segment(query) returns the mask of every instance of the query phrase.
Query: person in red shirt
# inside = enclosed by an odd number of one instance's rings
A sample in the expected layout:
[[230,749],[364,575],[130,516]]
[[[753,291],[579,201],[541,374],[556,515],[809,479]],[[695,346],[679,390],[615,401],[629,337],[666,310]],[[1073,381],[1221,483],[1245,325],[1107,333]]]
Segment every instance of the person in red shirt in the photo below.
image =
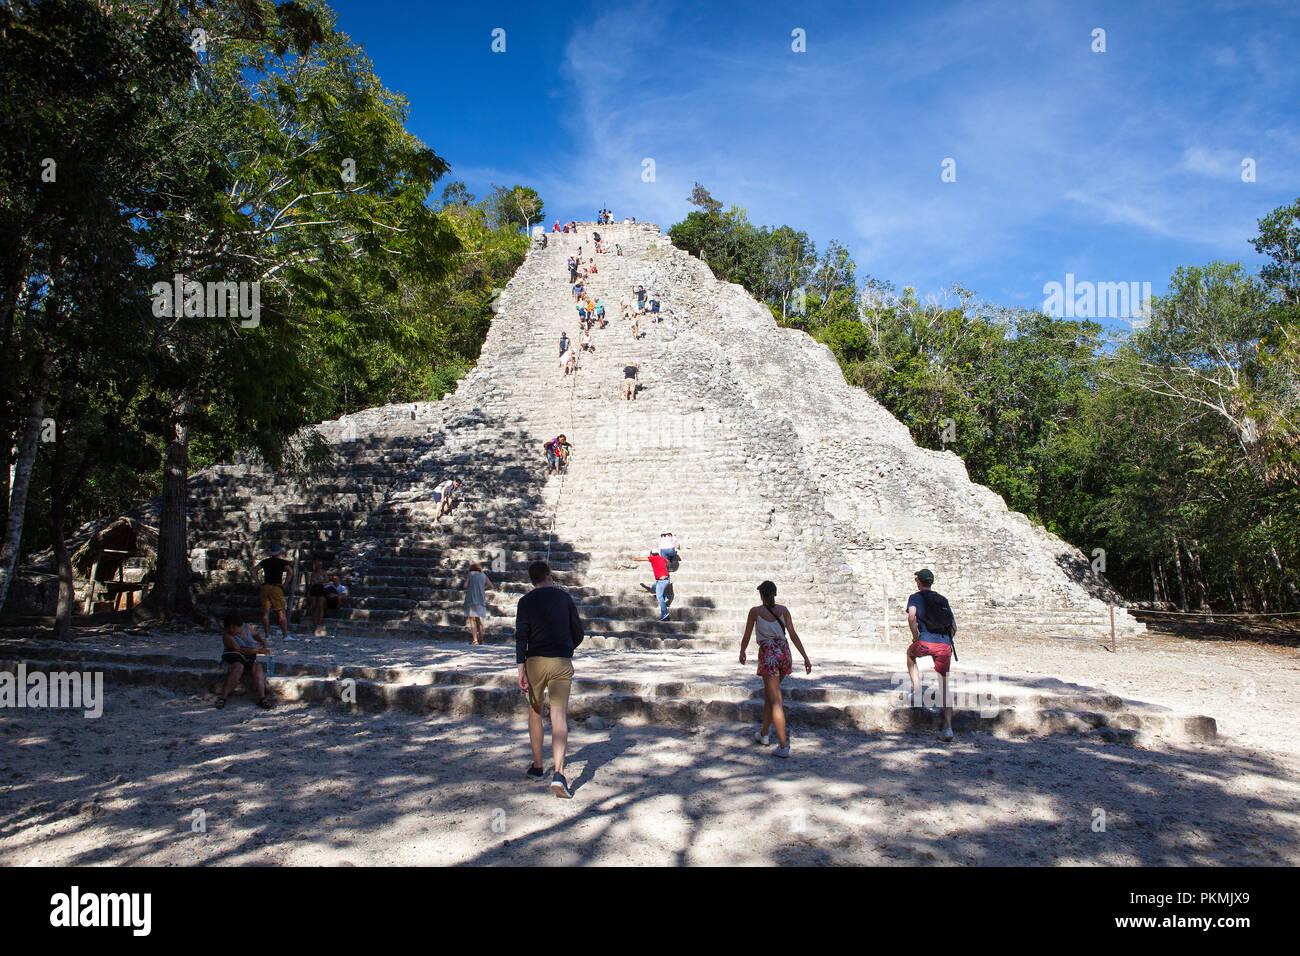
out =
[[659,604],[660,616],[659,620],[664,621],[668,619],[668,605],[671,600],[671,581],[667,559],[655,552],[650,552],[647,557],[636,557],[635,561],[645,561],[650,563],[655,579],[653,589]]

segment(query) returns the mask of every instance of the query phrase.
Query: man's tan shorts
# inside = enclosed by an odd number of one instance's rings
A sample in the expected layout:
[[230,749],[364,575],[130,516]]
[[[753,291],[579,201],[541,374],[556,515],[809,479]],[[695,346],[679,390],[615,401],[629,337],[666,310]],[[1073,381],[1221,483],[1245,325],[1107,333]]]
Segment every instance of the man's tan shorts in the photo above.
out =
[[549,691],[549,702],[551,707],[566,707],[574,674],[572,663],[569,658],[549,657],[529,657],[525,663],[525,672],[528,683],[528,700],[532,709],[540,715],[543,714],[543,694]]
[[623,387],[623,395],[625,399],[634,397],[636,389],[636,379],[626,379],[625,377]]
[[286,607],[285,597],[281,587],[272,585],[263,585],[260,590],[261,605],[263,610],[285,611]]

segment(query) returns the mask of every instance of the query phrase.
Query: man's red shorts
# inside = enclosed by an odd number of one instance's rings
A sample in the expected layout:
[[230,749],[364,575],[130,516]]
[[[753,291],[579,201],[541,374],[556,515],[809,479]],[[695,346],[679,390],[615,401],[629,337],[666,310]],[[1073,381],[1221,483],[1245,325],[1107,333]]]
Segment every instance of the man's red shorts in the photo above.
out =
[[951,662],[952,648],[950,644],[915,640],[909,646],[907,653],[909,658],[933,657],[934,671],[942,675],[947,675],[949,671]]

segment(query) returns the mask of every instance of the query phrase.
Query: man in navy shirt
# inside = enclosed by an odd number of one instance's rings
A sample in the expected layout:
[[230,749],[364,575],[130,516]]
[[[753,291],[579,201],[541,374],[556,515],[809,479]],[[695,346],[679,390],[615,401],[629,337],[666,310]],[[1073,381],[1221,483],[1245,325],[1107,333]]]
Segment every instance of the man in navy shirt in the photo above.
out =
[[558,797],[571,797],[563,771],[567,744],[567,704],[574,672],[571,661],[574,650],[583,640],[582,623],[572,596],[556,585],[547,562],[537,561],[529,566],[529,575],[533,588],[518,602],[515,632],[519,687],[526,693],[530,707],[528,716],[532,763],[526,775],[532,780],[544,780],[545,772],[542,765],[544,730],[542,720],[544,695],[549,697],[554,770],[550,789]]
[[[953,739],[952,723],[953,709],[949,704],[947,680],[953,653],[953,641],[956,625],[946,598],[933,591],[934,573],[928,569],[922,569],[914,575],[918,590],[910,596],[907,606],[908,625],[913,639],[907,650],[907,666],[913,689],[914,701],[919,705],[921,694],[920,673],[915,659],[919,657],[932,657],[935,672],[939,675],[943,718],[943,730],[940,738],[947,742]],[[939,608],[946,609],[946,617],[951,619],[945,628],[938,622]],[[929,625],[941,629],[936,631],[929,630]]]

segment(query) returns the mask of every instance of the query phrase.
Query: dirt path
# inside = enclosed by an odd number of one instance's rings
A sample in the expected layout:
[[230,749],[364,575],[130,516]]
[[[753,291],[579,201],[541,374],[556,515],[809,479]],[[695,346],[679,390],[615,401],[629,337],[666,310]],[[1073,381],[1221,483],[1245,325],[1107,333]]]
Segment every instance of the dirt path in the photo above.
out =
[[696,732],[653,726],[571,727],[569,774],[576,796],[565,802],[522,777],[528,759],[522,719],[473,721],[292,703],[265,714],[241,697],[219,712],[207,700],[144,686],[114,687],[102,719],[86,720],[77,712],[5,710],[0,723],[0,865],[258,863],[368,865],[389,863],[690,864],[790,863],[1133,864],[1300,864],[1300,757],[1291,733],[1298,720],[1295,650],[1145,637],[1114,654],[1080,642],[960,641],[961,666],[1028,682],[1055,677],[1220,720],[1218,742],[1134,749],[1071,736],[1007,739],[968,733],[947,747],[930,735],[795,731],[793,759],[781,762],[749,740],[746,726],[716,726]]

